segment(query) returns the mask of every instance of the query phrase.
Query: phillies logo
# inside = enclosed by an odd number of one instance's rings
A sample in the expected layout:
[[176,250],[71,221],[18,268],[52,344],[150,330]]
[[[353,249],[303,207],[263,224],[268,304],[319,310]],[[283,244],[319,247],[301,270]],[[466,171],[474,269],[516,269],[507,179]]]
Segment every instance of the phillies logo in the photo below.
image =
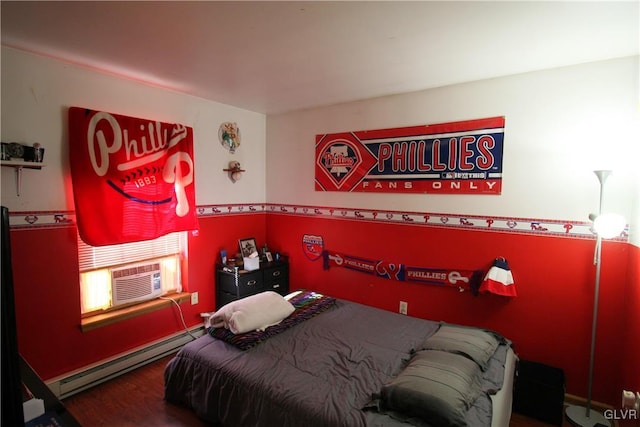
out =
[[320,156],[319,163],[329,175],[337,187],[349,176],[352,169],[359,163],[357,155],[354,149],[349,143],[349,141],[337,139],[331,142],[324,150]]
[[324,244],[322,236],[306,234],[303,236],[302,243],[303,252],[309,260],[314,261],[320,258],[324,250]]
[[337,190],[342,188],[349,190],[358,184],[375,164],[375,159],[362,143],[351,133],[343,133],[330,135],[317,135],[316,140],[316,188],[326,191],[331,190]]
[[354,151],[347,145],[340,145],[334,142],[322,156],[322,162],[324,166],[338,182],[345,176],[346,176],[357,161]]
[[157,121],[139,125],[138,136],[133,136],[135,130],[123,129],[115,116],[105,112],[96,112],[89,120],[86,140],[88,145],[89,160],[96,175],[100,177],[108,176],[112,161],[115,168],[122,178],[117,181],[107,178],[107,183],[120,194],[132,201],[147,204],[163,204],[172,202],[173,197],[156,200],[155,195],[159,193],[167,195],[168,191],[159,191],[160,185],[174,190],[177,203],[175,210],[178,217],[186,216],[190,209],[185,188],[193,183],[194,173],[193,161],[189,153],[180,150],[180,145],[187,139],[188,129],[182,125],[173,125],[169,130]]

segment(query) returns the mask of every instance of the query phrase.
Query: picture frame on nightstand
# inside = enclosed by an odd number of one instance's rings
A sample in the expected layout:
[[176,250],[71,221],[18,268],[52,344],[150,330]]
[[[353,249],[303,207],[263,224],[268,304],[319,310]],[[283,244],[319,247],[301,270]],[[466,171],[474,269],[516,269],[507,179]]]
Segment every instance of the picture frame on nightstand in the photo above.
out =
[[255,239],[255,238],[250,237],[252,238],[247,238],[239,239],[239,246],[242,257],[249,257],[252,253],[257,252],[257,245]]

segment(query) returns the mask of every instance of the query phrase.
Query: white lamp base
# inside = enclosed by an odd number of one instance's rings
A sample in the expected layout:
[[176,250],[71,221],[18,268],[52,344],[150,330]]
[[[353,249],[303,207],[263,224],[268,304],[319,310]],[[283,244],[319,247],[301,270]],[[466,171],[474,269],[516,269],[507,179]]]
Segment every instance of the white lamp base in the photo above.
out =
[[586,414],[586,407],[580,406],[568,406],[565,411],[566,416],[570,423],[575,426],[585,427],[605,426],[610,427],[611,425],[610,421],[605,418],[602,414],[595,410],[591,409],[588,418]]

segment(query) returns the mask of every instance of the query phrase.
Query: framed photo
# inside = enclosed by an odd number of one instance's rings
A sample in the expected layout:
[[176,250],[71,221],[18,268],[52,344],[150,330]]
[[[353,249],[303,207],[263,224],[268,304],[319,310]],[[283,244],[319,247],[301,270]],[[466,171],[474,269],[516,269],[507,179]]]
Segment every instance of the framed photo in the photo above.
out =
[[266,252],[266,258],[268,262],[273,262],[273,257],[271,252]]
[[254,238],[245,238],[243,239],[239,239],[239,244],[240,252],[243,257],[249,257],[253,252],[257,252],[257,247],[256,242]]

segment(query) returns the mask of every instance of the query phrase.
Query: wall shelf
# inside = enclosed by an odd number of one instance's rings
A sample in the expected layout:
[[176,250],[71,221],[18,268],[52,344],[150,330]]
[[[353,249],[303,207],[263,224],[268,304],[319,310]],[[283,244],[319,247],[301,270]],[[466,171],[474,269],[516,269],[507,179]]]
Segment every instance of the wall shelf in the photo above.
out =
[[11,167],[15,168],[16,174],[16,195],[20,196],[21,191],[22,179],[22,172],[24,168],[31,169],[39,170],[46,166],[46,164],[38,162],[27,161],[19,160],[1,160],[0,165],[3,167]]

